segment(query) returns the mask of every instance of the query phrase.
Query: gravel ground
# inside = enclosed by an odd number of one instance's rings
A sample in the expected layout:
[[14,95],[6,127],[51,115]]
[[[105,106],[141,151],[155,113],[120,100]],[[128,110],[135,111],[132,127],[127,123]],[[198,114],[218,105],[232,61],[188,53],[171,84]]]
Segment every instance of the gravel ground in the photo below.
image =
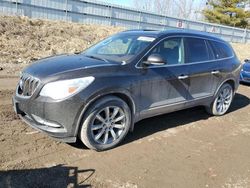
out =
[[[14,114],[11,103],[11,95],[13,94],[20,70],[35,60],[50,55],[61,53],[72,53],[80,51],[101,39],[122,29],[114,28],[98,26],[92,26],[60,22],[54,22],[15,17],[0,17],[0,69],[0,93],[0,188],[10,187],[14,188],[39,187],[137,187],[187,187],[198,188],[205,187],[238,188],[250,188],[250,151],[249,147],[250,139],[250,85],[241,85],[235,97],[229,113],[221,117],[213,117],[206,114],[203,108],[194,108],[144,120],[136,124],[134,132],[129,134],[120,146],[111,150],[103,152],[97,152],[86,149],[83,144],[78,143],[71,145],[56,141],[42,133],[36,131],[25,124]],[[234,49],[241,60],[250,57],[249,50],[249,44],[233,44]]]
[[249,121],[250,113],[250,86],[241,85],[235,97],[229,113],[221,117],[212,117],[206,114],[203,108],[194,108],[144,120],[136,124],[134,132],[129,134],[125,140],[119,147],[103,152],[97,152],[86,149],[83,144],[79,143],[71,145],[56,141],[42,133],[36,131],[25,124],[14,114],[11,103],[11,98],[17,78],[1,78],[0,84],[0,187],[70,187],[187,187],[198,187],[246,188],[250,186],[250,151],[249,147],[250,139],[250,125]]

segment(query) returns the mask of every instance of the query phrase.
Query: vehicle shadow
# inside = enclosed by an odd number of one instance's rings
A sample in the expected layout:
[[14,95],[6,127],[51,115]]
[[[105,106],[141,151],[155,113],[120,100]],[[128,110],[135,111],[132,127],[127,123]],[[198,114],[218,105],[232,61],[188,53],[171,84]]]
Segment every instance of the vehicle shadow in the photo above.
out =
[[[143,120],[135,124],[134,130],[133,133],[128,134],[125,139],[121,144],[123,145],[134,141],[139,139],[161,131],[166,130],[173,127],[182,126],[189,123],[207,119],[212,116],[205,112],[204,107],[196,107],[194,108],[188,109],[163,115],[150,118]],[[241,94],[237,93],[231,106],[228,113],[229,114],[250,104],[250,100],[248,97]]]
[[[85,188],[86,187],[91,187],[91,185],[85,183],[96,171],[93,169],[80,170],[76,167],[70,167],[62,165],[47,168],[29,169],[16,170],[0,171],[0,187],[23,188],[45,187],[62,188],[73,187],[71,188],[81,187]],[[79,182],[78,177],[79,173],[84,173],[84,180]]]
[[[124,140],[120,145],[124,145],[144,137],[148,136],[157,132],[163,131],[168,129],[171,128],[185,125],[189,123],[195,122],[201,120],[205,120],[212,116],[205,112],[204,107],[196,107],[188,109],[179,111],[150,118],[142,120],[135,124],[134,131],[126,136]],[[239,93],[236,93],[235,97],[229,110],[228,113],[229,114],[250,104],[250,99],[246,96]],[[78,139],[76,143],[72,144],[70,144],[71,146],[80,149],[87,149],[85,145]]]
[[246,86],[250,86],[250,83],[242,82],[240,82],[240,84]]
[[236,94],[228,112],[229,113],[233,112],[244,107],[248,106],[250,103],[250,98],[248,98],[248,96],[243,95],[239,93],[236,93]]

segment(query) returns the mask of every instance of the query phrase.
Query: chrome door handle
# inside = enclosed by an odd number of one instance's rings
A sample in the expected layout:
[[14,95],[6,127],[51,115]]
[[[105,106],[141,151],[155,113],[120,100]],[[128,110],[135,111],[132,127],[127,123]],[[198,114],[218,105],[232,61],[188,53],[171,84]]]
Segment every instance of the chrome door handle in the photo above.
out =
[[219,74],[220,72],[221,71],[215,70],[210,73],[212,74]]
[[181,75],[179,76],[178,77],[179,81],[180,80],[186,79],[190,76],[186,75]]

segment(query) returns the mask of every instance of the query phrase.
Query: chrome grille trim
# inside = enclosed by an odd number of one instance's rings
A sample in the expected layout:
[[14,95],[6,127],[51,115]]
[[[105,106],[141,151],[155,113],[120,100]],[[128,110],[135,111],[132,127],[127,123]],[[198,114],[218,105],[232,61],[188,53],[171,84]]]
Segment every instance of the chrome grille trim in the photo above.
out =
[[22,74],[20,78],[19,85],[18,83],[17,93],[19,96],[26,97],[31,97],[34,93],[35,91],[38,87],[40,83],[40,80],[39,79],[27,74]]

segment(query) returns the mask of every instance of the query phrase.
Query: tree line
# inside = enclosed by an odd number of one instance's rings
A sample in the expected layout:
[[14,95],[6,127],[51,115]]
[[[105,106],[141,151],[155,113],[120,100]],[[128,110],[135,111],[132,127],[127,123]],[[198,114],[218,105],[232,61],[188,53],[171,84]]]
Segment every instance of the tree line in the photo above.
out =
[[235,27],[246,28],[250,28],[250,9],[245,8],[250,6],[250,0],[134,0],[134,6],[139,9],[147,11],[155,12],[163,15],[189,19],[200,21],[207,21],[211,23],[216,23]]

